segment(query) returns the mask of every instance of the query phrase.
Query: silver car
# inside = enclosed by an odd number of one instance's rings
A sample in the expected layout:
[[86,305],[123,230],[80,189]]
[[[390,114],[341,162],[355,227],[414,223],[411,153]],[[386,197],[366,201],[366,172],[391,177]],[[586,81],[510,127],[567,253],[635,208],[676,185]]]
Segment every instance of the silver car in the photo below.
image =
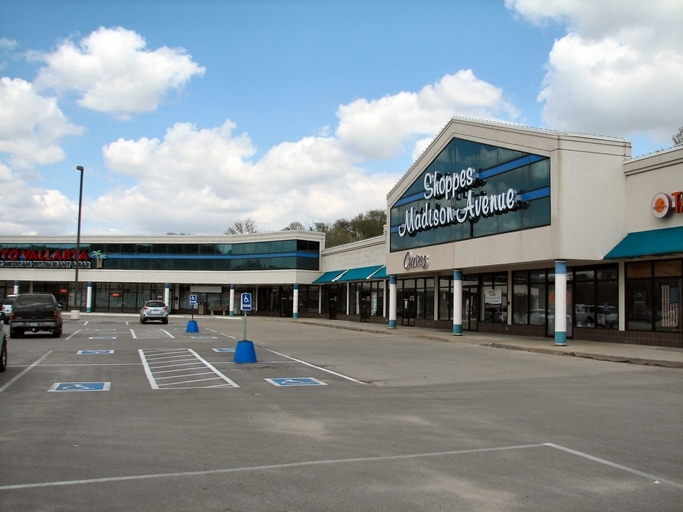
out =
[[162,300],[150,300],[145,302],[144,306],[140,309],[140,323],[144,324],[147,320],[158,320],[165,324],[168,324],[169,308]]

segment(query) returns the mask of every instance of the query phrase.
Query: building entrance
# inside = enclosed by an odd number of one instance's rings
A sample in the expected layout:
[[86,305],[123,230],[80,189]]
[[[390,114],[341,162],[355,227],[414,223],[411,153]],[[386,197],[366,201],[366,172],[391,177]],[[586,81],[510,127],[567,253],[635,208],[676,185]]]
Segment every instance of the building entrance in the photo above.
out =
[[478,322],[479,300],[478,286],[463,286],[462,299],[462,312],[463,330],[474,331],[478,331]]

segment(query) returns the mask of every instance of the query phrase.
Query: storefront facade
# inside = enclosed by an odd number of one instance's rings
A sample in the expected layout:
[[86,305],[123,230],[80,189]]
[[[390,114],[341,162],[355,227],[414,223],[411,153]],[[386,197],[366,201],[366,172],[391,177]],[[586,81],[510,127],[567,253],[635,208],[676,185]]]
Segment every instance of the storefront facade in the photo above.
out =
[[[308,287],[319,275],[321,249],[325,247],[322,233],[297,232],[280,232],[276,233],[231,236],[164,236],[82,237],[78,259],[74,237],[0,237],[0,286],[4,296],[14,293],[43,291],[53,293],[65,308],[91,312],[136,313],[147,299],[163,299],[175,313],[194,312],[200,314],[234,314],[239,309],[235,305],[235,295],[245,291],[253,294],[254,308],[262,314],[292,316],[296,309],[294,299],[296,295],[318,297],[319,286]],[[191,305],[190,296],[197,297],[197,306]],[[80,270],[76,278],[76,260]]]
[[[680,317],[681,257],[683,253],[683,212],[683,180],[683,147],[637,159],[630,159],[630,143],[620,139],[545,131],[503,124],[453,119],[388,195],[388,234],[386,267],[395,295],[389,299],[396,312],[388,318],[390,325],[433,325],[445,328],[452,322],[454,335],[470,330],[552,337],[559,345],[572,338],[683,347]],[[653,216],[653,208],[667,211],[667,215]],[[643,245],[639,231],[648,231]],[[663,237],[668,243],[652,242]]]
[[[623,139],[533,129],[514,125],[453,118],[387,195],[387,220],[384,236],[326,249],[324,233],[289,231],[232,236],[83,237],[78,257],[74,237],[0,237],[0,294],[39,291],[51,291],[66,308],[94,312],[137,312],[146,299],[164,299],[175,313],[240,314],[234,298],[244,291],[253,293],[255,314],[301,317],[309,316],[383,323],[390,328],[421,326],[452,330],[455,336],[475,331],[550,337],[560,345],[573,338],[578,339],[683,347],[680,292],[683,273],[683,147],[631,159],[631,144]],[[193,309],[189,296],[197,297],[198,309]],[[79,280],[74,275],[78,260]]]

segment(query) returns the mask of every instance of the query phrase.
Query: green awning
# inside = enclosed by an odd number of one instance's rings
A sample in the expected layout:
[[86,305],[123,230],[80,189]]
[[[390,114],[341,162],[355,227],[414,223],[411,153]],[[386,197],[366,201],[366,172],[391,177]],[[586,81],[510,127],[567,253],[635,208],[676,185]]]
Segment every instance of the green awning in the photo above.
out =
[[603,259],[624,259],[651,256],[660,256],[683,253],[683,226],[677,227],[646,231],[630,233],[607,254]]
[[375,266],[366,267],[351,269],[347,270],[337,281],[338,282],[363,281],[374,277],[373,275],[383,267],[382,265],[377,265]]
[[323,284],[335,282],[339,276],[346,271],[342,269],[343,270],[338,270],[330,271],[326,272],[314,281],[313,280],[313,284]]

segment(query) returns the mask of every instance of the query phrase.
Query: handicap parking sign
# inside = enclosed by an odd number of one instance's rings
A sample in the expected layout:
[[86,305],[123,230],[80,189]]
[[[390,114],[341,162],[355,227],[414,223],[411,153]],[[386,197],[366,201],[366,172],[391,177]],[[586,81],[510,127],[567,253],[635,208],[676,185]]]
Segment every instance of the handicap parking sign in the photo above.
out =
[[195,294],[191,294],[190,297],[190,304],[192,305],[196,305],[197,303],[197,295]]
[[241,307],[242,311],[251,311],[252,309],[252,298],[251,293],[246,293],[246,292],[241,294]]

